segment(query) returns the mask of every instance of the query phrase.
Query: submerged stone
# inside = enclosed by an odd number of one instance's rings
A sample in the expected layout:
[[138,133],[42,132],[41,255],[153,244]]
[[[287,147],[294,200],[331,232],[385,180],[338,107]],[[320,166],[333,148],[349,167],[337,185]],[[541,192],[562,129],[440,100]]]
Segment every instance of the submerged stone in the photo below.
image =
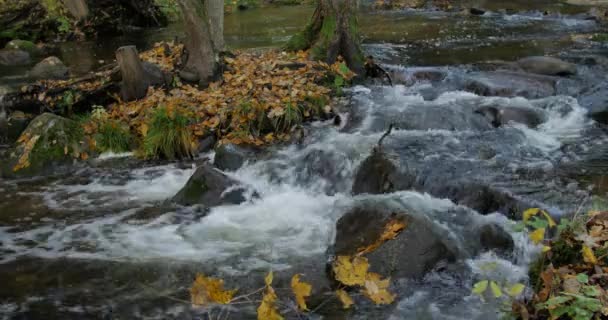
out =
[[223,144],[217,147],[215,151],[214,165],[221,170],[226,171],[235,171],[242,167],[246,161],[253,157],[255,153],[253,149],[229,143],[230,144]]
[[8,49],[0,49],[0,65],[9,66],[19,66],[26,65],[31,63],[31,57],[29,53],[25,51],[20,50]]
[[554,76],[563,76],[572,75],[576,74],[577,70],[576,65],[569,63],[557,58],[542,56],[535,56],[533,57],[529,57],[518,60],[516,64],[519,68],[527,72],[536,74]]
[[207,164],[198,168],[194,174],[189,180],[184,188],[173,197],[173,201],[183,205],[194,205],[199,204],[207,207],[211,207],[228,204],[240,204],[247,200],[246,196],[247,188],[237,181],[230,178],[218,170]]

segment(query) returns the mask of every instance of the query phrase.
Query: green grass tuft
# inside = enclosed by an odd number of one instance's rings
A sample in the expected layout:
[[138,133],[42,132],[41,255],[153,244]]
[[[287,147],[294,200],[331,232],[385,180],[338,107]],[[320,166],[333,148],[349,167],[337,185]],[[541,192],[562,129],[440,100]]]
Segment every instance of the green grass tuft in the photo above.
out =
[[133,141],[133,137],[127,125],[115,120],[106,120],[101,124],[95,137],[99,150],[103,152],[109,151],[118,153],[121,152],[127,152],[131,150],[131,146]]
[[191,157],[194,155],[195,141],[188,127],[189,123],[189,119],[183,114],[175,110],[170,111],[165,107],[158,107],[151,115],[148,132],[144,139],[144,156],[147,158],[163,158],[170,159]]

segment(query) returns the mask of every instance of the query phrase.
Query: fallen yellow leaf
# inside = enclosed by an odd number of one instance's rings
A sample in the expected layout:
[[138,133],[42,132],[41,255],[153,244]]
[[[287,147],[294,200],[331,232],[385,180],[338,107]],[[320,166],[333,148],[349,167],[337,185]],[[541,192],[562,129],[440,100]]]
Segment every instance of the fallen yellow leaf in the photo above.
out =
[[364,285],[369,267],[368,260],[364,257],[357,257],[353,258],[349,256],[338,256],[333,265],[333,269],[337,280],[343,284],[348,286],[359,285]]
[[301,275],[297,274],[292,277],[291,284],[292,290],[296,298],[296,301],[300,310],[304,311],[308,310],[305,299],[311,295],[312,290],[312,286],[305,282],[300,282],[300,276]]
[[598,261],[592,249],[589,247],[585,245],[583,245],[582,248],[582,252],[584,260],[587,263],[595,265],[598,264]]
[[395,300],[395,295],[391,293],[387,290],[390,284],[390,279],[382,280],[380,275],[375,273],[368,273],[365,282],[364,288],[362,291],[362,293],[376,304],[390,304]]
[[343,308],[345,309],[349,309],[354,303],[353,299],[350,296],[347,292],[341,289],[340,289],[335,292],[338,298],[341,302],[343,304]]
[[237,290],[225,290],[223,280],[214,278],[206,277],[202,274],[198,274],[190,290],[192,305],[204,306],[210,303],[229,304]]
[[274,290],[271,286],[268,286],[265,294],[264,295],[261,303],[257,310],[257,320],[283,320],[283,317],[281,316],[276,308],[276,304],[277,296]]

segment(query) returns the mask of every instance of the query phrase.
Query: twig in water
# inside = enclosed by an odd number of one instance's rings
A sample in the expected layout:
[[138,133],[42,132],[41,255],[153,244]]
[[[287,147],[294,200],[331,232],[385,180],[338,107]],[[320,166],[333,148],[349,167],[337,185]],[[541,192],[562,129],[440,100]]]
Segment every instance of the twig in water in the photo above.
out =
[[375,149],[375,151],[380,152],[382,151],[382,144],[385,138],[390,135],[394,127],[394,125],[395,124],[391,123],[388,129],[379,140]]

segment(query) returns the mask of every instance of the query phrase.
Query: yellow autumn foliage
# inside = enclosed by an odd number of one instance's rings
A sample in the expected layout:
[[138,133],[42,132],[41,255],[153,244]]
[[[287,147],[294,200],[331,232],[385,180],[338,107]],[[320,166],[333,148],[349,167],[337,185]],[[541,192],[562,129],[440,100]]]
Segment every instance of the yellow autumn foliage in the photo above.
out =
[[257,316],[258,320],[282,320],[285,319],[281,316],[276,307],[276,302],[278,298],[272,286],[271,286],[273,279],[273,273],[271,270],[265,278],[266,289],[260,305],[257,310]]
[[350,296],[345,290],[339,289],[335,291],[336,295],[341,303],[342,303],[344,309],[349,309],[354,303],[353,299]]
[[407,226],[406,222],[399,220],[395,219],[390,221],[386,224],[383,232],[379,238],[372,244],[368,246],[364,247],[358,249],[358,254],[360,255],[372,252],[379,248],[383,244],[388,241],[395,239]]
[[224,280],[207,277],[202,274],[198,274],[190,290],[192,305],[203,306],[211,303],[224,304],[229,304],[237,290],[224,290]]
[[390,280],[389,278],[382,280],[380,275],[375,273],[368,273],[366,277],[365,284],[362,293],[372,301],[376,304],[390,304],[395,300],[395,295],[389,292],[388,289],[390,285]]
[[308,310],[306,303],[306,298],[310,296],[312,291],[312,286],[305,282],[300,282],[300,276],[301,275],[297,274],[292,277],[291,282],[291,287],[296,299],[296,301],[300,310],[304,311]]
[[333,264],[333,268],[335,275],[336,280],[347,286],[364,285],[369,268],[369,264],[367,258],[363,257],[338,256]]

